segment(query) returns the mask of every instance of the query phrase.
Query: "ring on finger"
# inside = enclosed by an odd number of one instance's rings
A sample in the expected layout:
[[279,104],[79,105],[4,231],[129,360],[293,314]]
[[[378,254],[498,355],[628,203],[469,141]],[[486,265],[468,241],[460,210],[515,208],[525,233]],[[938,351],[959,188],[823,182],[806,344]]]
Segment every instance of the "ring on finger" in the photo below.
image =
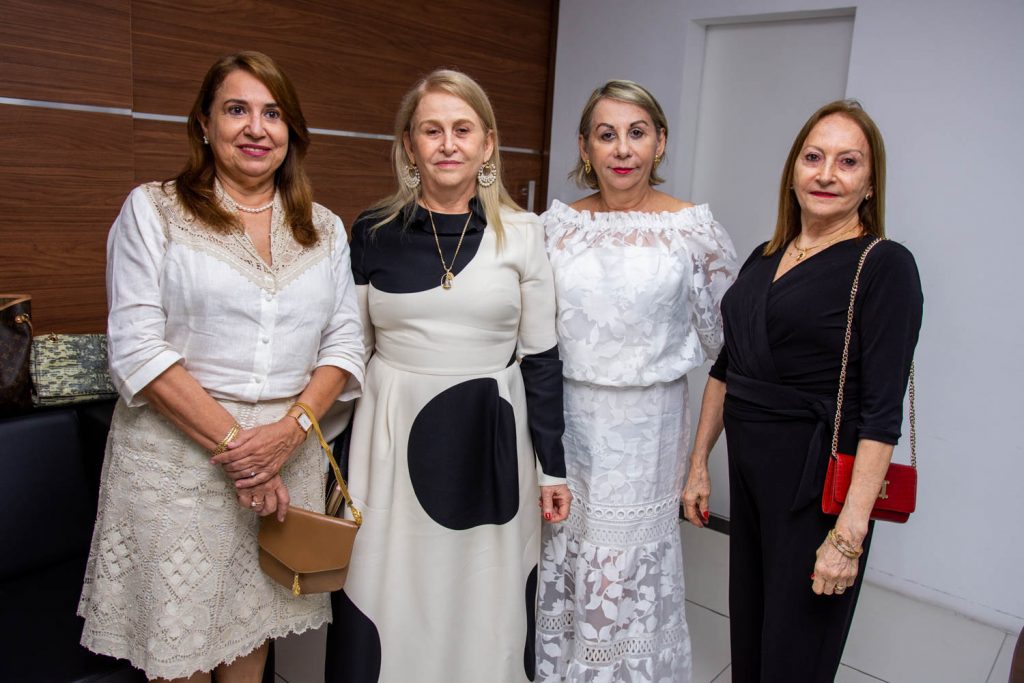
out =
[[256,476],[257,472],[253,471],[250,471],[248,476],[250,477],[248,478],[253,478]]

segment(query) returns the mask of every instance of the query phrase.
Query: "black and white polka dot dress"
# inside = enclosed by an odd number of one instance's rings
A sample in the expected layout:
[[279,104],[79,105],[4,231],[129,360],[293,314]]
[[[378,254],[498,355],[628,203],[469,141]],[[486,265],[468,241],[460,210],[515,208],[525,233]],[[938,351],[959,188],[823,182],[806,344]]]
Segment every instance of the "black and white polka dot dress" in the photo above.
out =
[[534,614],[541,525],[538,483],[564,483],[561,365],[556,348],[554,289],[539,219],[532,214],[503,210],[504,242],[499,251],[495,231],[487,225],[481,205],[474,199],[471,214],[434,216],[440,247],[450,263],[468,218],[469,225],[453,269],[455,277],[450,290],[441,286],[443,271],[428,213],[417,206],[407,225],[403,215],[374,231],[366,215],[353,225],[353,267],[369,349],[373,349],[353,423],[349,479],[351,493],[364,514],[344,591],[334,595],[334,620],[328,639],[327,680],[349,683],[436,681],[520,682],[534,679]]

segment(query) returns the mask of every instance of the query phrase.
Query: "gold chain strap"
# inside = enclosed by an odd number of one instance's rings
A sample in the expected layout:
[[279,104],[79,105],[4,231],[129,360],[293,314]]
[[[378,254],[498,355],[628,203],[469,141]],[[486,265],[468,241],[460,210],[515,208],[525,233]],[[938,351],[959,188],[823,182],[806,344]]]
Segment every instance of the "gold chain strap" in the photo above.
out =
[[[885,238],[876,238],[865,249],[860,258],[851,289],[841,366],[837,396],[837,401],[830,455],[833,459],[837,459],[839,433],[849,353],[856,296],[859,288],[859,278],[868,253]],[[909,373],[910,423],[911,463],[912,467],[916,468],[916,423],[914,373],[914,364],[912,360]]]
[[361,526],[362,522],[362,517],[361,513],[355,506],[350,495],[345,481],[341,473],[340,468],[328,444],[323,436],[320,426],[311,408],[307,405],[301,402],[295,402],[294,407],[300,408],[310,420],[320,443],[321,447],[326,455],[335,474],[341,492],[347,504],[352,512],[353,518],[357,526]]

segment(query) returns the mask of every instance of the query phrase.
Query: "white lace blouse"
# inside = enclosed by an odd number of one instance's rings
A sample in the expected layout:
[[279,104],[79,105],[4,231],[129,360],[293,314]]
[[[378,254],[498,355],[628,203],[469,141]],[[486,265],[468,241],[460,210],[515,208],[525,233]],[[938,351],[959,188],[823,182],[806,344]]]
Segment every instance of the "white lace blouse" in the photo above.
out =
[[313,247],[303,247],[294,240],[283,219],[284,209],[275,195],[271,229],[272,266],[264,264],[250,241],[242,233],[222,234],[207,230],[181,211],[170,186],[166,194],[157,182],[133,189],[111,229],[107,247],[107,271],[109,358],[112,378],[123,399],[132,407],[146,403],[139,392],[174,363],[181,363],[214,398],[251,402],[292,397],[302,392],[316,366],[333,365],[351,374],[340,400],[358,397],[363,377],[362,336],[345,231],[339,218],[322,206],[314,205],[313,219],[321,238]]
[[558,306],[557,331],[565,378],[604,386],[644,386],[676,380],[708,358],[716,356],[723,343],[720,301],[737,274],[737,258],[731,239],[713,217],[707,205],[660,213],[576,211],[556,199],[542,218],[545,228],[547,249],[554,271]]

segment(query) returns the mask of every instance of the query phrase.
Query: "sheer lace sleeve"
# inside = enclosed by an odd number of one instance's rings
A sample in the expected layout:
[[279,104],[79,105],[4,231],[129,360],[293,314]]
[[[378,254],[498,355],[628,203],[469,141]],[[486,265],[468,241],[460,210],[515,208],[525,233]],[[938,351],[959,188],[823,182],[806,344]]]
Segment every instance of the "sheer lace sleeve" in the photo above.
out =
[[723,346],[722,319],[720,309],[721,300],[727,290],[736,279],[738,268],[737,255],[731,239],[716,220],[699,225],[701,229],[694,230],[689,241],[690,253],[693,265],[692,287],[693,325],[707,358],[715,358]]

